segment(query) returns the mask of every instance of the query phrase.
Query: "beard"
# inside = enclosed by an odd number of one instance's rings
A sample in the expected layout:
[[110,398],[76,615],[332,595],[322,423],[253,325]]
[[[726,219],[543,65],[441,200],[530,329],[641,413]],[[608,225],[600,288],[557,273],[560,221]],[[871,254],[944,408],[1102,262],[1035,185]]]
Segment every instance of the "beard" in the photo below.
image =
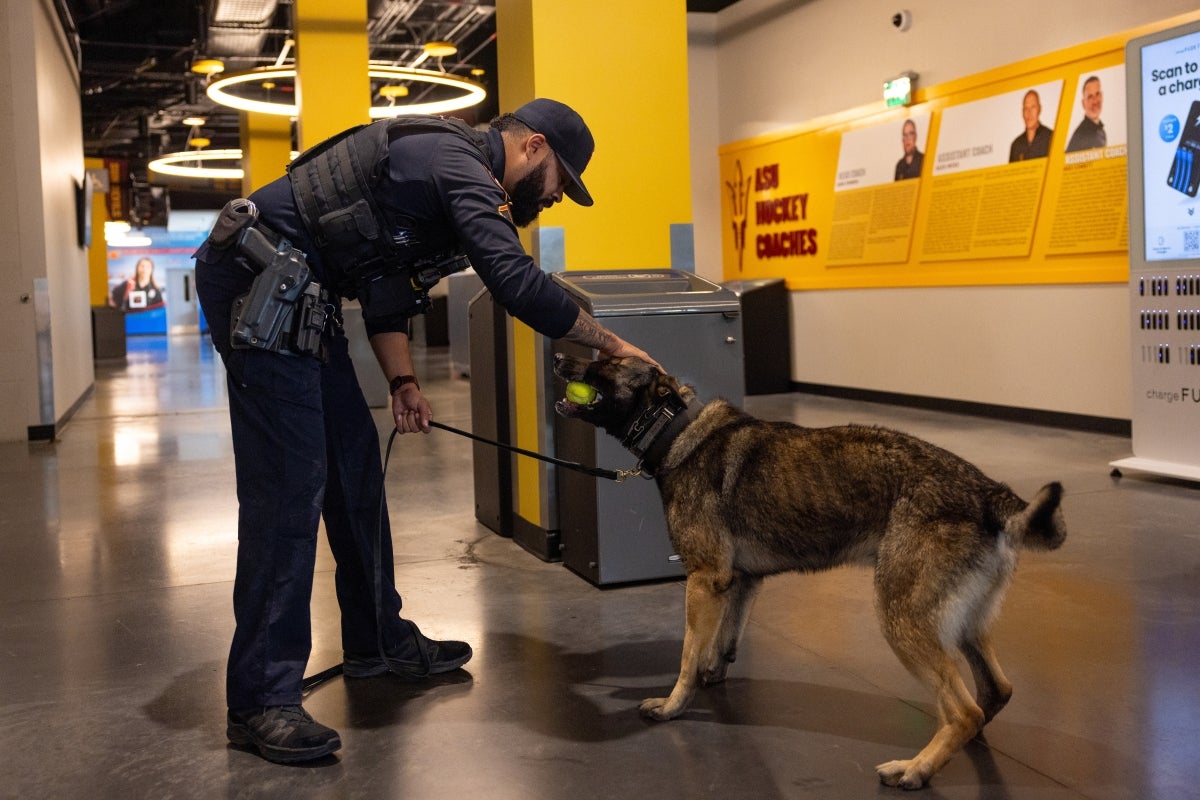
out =
[[539,214],[548,160],[544,160],[529,173],[518,181],[510,196],[510,208],[514,224],[519,227],[526,227],[538,218]]

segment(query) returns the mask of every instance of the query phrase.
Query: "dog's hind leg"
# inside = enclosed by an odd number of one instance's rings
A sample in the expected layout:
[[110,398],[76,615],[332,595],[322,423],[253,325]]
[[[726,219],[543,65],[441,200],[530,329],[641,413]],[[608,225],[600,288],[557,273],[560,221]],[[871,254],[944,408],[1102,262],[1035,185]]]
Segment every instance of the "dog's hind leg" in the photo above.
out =
[[736,575],[729,588],[725,614],[717,638],[717,661],[710,669],[705,670],[701,677],[703,685],[710,685],[722,682],[725,678],[728,666],[736,660],[739,643],[747,624],[754,600],[762,584],[762,577],[756,576]]
[[1012,694],[1012,685],[1005,676],[997,660],[989,635],[981,632],[973,638],[963,642],[961,646],[962,651],[972,671],[976,688],[976,700],[984,715],[984,724],[990,722],[1008,702]]
[[991,559],[987,569],[978,571],[974,591],[960,591],[960,596],[971,596],[976,599],[965,616],[959,646],[973,674],[977,702],[984,714],[984,724],[990,722],[1008,702],[1012,694],[1012,686],[1004,674],[994,652],[989,629],[997,615],[1016,566],[1016,553],[1001,540],[990,553]]
[[972,698],[952,658],[945,651],[938,651],[930,661],[913,670],[914,674],[923,679],[933,687],[936,698],[938,729],[928,744],[912,759],[887,762],[876,767],[880,780],[886,785],[909,789],[920,789],[963,745],[978,733],[983,724],[983,713]]
[[687,707],[695,693],[702,673],[711,669],[717,658],[718,633],[727,614],[729,579],[709,570],[702,570],[689,573],[686,583],[686,623],[680,673],[668,698],[649,698],[642,702],[640,710],[643,715],[658,720],[666,720],[675,717]]
[[912,759],[892,761],[875,767],[882,783],[907,789],[921,788],[959,749],[983,728],[984,714],[967,687],[957,665],[957,651],[968,632],[973,636],[979,626],[980,601],[990,593],[976,594],[975,573],[962,568],[969,563],[969,553],[947,551],[938,559],[913,562],[913,540],[955,542],[968,538],[957,526],[924,526],[893,519],[901,524],[889,532],[891,546],[880,547],[875,579],[877,606],[884,635],[903,665],[932,690],[935,699],[938,728],[929,743]]

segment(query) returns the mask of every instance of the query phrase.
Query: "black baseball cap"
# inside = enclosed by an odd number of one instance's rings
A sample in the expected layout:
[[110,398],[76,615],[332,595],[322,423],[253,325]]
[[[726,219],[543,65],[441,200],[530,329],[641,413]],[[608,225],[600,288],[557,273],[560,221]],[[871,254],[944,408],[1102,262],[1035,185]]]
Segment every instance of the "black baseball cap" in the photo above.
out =
[[586,124],[578,113],[565,104],[551,99],[538,98],[518,108],[513,114],[517,119],[532,130],[545,136],[547,141],[572,181],[564,193],[580,206],[592,206],[594,201],[581,179],[580,175],[586,167],[594,151],[594,139]]

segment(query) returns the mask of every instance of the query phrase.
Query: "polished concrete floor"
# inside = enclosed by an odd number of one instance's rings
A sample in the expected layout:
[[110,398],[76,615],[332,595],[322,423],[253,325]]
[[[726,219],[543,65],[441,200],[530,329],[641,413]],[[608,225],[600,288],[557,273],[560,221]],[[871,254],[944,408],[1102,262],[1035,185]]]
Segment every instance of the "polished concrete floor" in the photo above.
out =
[[[640,719],[636,703],[671,686],[681,647],[683,589],[679,580],[598,590],[559,564],[545,563],[474,521],[470,442],[442,431],[398,439],[387,483],[396,533],[396,567],[408,614],[433,636],[467,638],[477,650],[467,669],[420,686],[388,678],[328,683],[305,699],[314,717],[341,730],[344,750],[317,764],[284,768],[225,744],[222,671],[230,639],[236,510],[222,368],[196,336],[131,338],[126,363],[98,365],[95,392],[54,443],[0,444],[0,798],[471,798],[537,800],[616,798],[860,798],[900,794],[877,784],[873,764],[914,754],[934,730],[930,699],[889,652],[874,621],[867,570],[769,579],[750,621],[742,652],[725,685],[702,691],[683,718],[657,725]],[[1129,454],[1127,439],[796,394],[749,398],[751,412],[813,426],[853,421],[899,427],[957,451],[1027,496],[1048,479],[1064,481],[1069,539],[1057,553],[1025,555],[997,628],[998,651],[1016,690],[1011,704],[924,791],[929,798],[1200,798],[1200,487],[1147,476],[1109,477],[1108,461]],[[445,349],[422,350],[422,382],[440,421],[469,427],[469,382],[451,376]],[[330,556],[321,551],[314,589],[314,672],[340,659]]]

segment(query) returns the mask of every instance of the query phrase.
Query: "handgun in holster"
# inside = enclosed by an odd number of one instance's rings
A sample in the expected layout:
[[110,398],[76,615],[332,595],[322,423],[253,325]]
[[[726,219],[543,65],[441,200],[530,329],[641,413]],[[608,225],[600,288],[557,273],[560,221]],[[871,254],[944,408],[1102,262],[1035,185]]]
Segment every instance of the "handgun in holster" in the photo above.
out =
[[258,222],[257,208],[248,199],[229,202],[219,216],[209,237],[213,245],[220,248],[235,246],[258,271],[249,292],[235,300],[230,330],[231,346],[236,349],[253,348],[286,353],[321,356],[321,340],[329,310],[319,284],[313,281],[303,252],[293,247],[287,239],[280,237],[274,244]]

